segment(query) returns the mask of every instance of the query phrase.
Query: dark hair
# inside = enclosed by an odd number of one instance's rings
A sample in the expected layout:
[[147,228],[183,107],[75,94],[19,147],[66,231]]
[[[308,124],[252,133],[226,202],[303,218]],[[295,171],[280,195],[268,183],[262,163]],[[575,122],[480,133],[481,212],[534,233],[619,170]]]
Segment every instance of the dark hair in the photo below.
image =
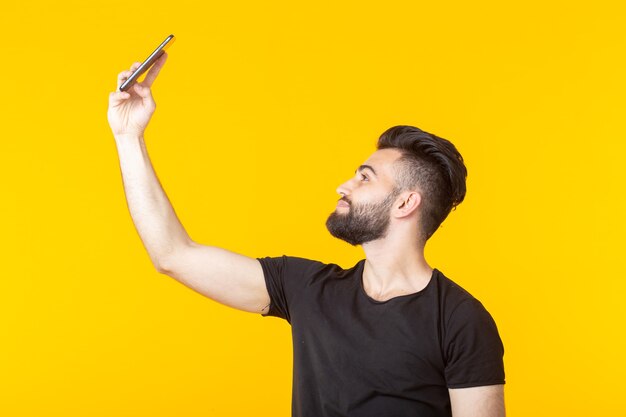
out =
[[420,216],[420,224],[419,239],[423,244],[427,241],[447,217],[451,210],[463,201],[466,193],[466,184],[467,170],[461,155],[453,144],[449,141],[415,127],[402,125],[392,127],[385,131],[378,140],[377,149],[395,148],[399,150],[402,154],[395,167],[397,186],[402,192],[408,189],[420,191],[422,198]]

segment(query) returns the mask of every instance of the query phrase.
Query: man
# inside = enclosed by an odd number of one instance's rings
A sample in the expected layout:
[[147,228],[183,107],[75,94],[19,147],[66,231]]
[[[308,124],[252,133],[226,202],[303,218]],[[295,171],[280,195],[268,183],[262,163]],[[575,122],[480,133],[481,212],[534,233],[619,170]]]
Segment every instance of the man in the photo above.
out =
[[[116,141],[127,201],[133,221],[156,268],[215,301],[245,311],[283,318],[292,325],[294,363],[292,411],[297,417],[402,417],[407,416],[504,417],[504,390],[503,347],[494,321],[481,303],[435,268],[430,267],[424,257],[424,245],[448,215],[464,198],[467,172],[460,154],[451,142],[411,126],[395,126],[382,134],[376,151],[356,170],[355,175],[336,190],[342,197],[325,225],[333,236],[363,247],[367,258],[348,269],[299,257],[250,258],[227,250],[193,242],[180,223],[153,170],[144,143],[143,134],[156,106],[149,90],[168,57],[165,53],[149,71],[144,81],[133,86],[128,92],[111,92],[109,99],[108,119]],[[136,63],[118,76],[118,87],[140,65]]]

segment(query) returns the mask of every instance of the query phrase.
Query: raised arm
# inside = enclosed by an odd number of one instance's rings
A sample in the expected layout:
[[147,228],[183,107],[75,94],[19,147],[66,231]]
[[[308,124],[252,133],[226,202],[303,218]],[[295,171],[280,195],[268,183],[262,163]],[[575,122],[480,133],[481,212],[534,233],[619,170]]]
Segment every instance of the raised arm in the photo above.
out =
[[216,301],[240,310],[259,313],[267,313],[270,301],[261,266],[258,260],[216,247],[206,246],[193,242],[180,222],[156,175],[148,155],[144,140],[144,132],[156,108],[150,88],[168,57],[165,52],[148,72],[143,82],[134,84],[127,92],[120,92],[119,87],[141,63],[135,62],[129,71],[123,71],[118,76],[118,91],[111,92],[109,98],[108,120],[115,138],[128,208],[135,226],[155,268],[160,272],[171,276],[183,284]]
[[480,386],[467,388],[449,389],[449,394],[451,402],[452,414],[453,417],[505,417],[504,390],[504,386],[500,384],[498,385]]

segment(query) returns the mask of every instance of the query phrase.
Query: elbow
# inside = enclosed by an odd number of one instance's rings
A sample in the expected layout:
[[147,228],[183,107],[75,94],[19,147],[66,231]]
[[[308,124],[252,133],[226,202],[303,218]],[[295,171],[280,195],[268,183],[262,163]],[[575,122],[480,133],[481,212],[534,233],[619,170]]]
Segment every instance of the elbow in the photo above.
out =
[[161,274],[170,275],[172,270],[172,266],[171,261],[170,261],[166,259],[159,259],[152,262],[157,272]]
[[158,272],[162,274],[170,275],[177,269],[177,265],[181,265],[181,257],[186,253],[186,249],[194,243],[188,242],[184,244],[176,245],[169,253],[153,258],[153,264]]
[[156,264],[155,267],[156,271],[160,274],[168,275],[170,274],[168,270],[166,268],[159,264]]

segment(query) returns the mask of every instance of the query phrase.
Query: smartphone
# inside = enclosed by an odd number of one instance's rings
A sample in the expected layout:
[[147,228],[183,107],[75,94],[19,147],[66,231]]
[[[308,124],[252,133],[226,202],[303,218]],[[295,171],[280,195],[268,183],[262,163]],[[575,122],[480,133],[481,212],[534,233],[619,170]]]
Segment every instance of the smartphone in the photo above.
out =
[[154,63],[173,42],[174,42],[175,38],[173,34],[171,34],[155,49],[131,75],[119,88],[119,91],[124,91],[128,90],[141,75],[151,67]]

